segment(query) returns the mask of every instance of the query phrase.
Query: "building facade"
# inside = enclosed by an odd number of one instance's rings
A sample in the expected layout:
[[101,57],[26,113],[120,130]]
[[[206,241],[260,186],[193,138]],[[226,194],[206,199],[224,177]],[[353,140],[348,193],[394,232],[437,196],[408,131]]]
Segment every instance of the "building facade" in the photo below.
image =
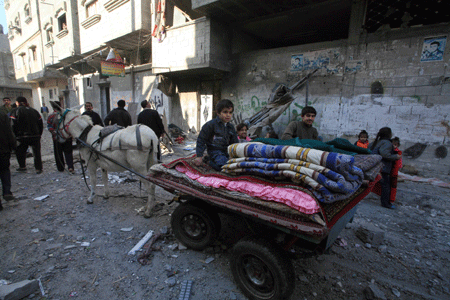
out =
[[40,108],[44,102],[48,105],[48,101],[53,100],[58,100],[58,97],[65,88],[67,83],[66,77],[55,69],[47,66],[52,62],[45,54],[45,45],[43,37],[43,32],[41,28],[41,8],[47,6],[54,6],[44,1],[30,0],[17,0],[15,1],[5,1],[5,9],[8,25],[8,37],[14,61],[16,79],[19,84],[24,83],[32,87],[32,99],[29,99],[29,104],[36,108]]
[[[198,131],[204,123],[214,117],[213,107],[220,99],[227,98],[235,103],[235,124],[250,117],[266,105],[274,87],[280,84],[290,86],[310,73],[317,70],[303,89],[295,92],[295,102],[271,125],[280,135],[289,122],[300,119],[301,108],[311,104],[319,111],[315,124],[325,141],[340,136],[354,141],[361,130],[367,130],[372,140],[381,127],[389,126],[401,140],[403,150],[417,144],[424,151],[404,157],[406,162],[422,170],[437,170],[441,173],[450,173],[450,160],[447,156],[450,133],[450,73],[448,69],[450,50],[447,41],[450,30],[449,1],[426,2],[393,0],[389,3],[379,0],[340,1],[336,0],[297,1],[243,0],[74,0],[58,1],[19,0],[5,2],[10,30],[9,37],[18,80],[35,84],[32,97],[38,99],[51,94],[63,95],[69,107],[91,101],[103,117],[123,98],[128,104],[128,109],[134,118],[138,113],[140,100],[151,100],[160,113],[165,113],[169,121],[185,130],[194,129]],[[112,49],[124,59],[125,71],[122,77],[102,76],[101,65]],[[67,78],[48,78],[51,69],[59,69]]]

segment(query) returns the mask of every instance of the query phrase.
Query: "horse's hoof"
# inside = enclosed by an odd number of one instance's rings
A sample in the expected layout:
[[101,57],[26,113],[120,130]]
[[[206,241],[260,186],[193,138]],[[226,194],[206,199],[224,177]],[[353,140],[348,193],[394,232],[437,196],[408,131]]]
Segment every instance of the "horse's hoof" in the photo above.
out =
[[104,195],[103,198],[105,199],[109,199],[109,195]]
[[87,204],[93,204],[94,203],[93,200],[87,200]]
[[154,205],[151,209],[152,214],[154,212],[156,212],[162,210],[164,206],[164,203],[158,203]]
[[144,218],[151,218],[153,215],[153,213],[149,212],[145,212],[144,214]]

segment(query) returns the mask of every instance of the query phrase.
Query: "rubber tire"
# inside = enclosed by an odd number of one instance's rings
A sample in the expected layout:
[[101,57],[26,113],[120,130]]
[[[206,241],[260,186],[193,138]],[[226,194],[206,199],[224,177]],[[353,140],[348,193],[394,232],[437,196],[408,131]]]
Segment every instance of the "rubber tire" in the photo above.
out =
[[[262,300],[272,300],[289,299],[294,291],[295,285],[295,272],[291,261],[281,248],[263,239],[250,237],[252,238],[245,238],[236,243],[232,249],[230,260],[231,270],[235,281],[240,289],[249,299]],[[248,271],[257,273],[252,279]],[[264,271],[262,272],[256,272],[254,268],[249,270],[252,265],[256,267],[256,271]]]
[[189,248],[196,250],[202,250],[210,246],[213,242],[217,240],[220,230],[220,219],[217,213],[207,207],[204,208],[200,207],[200,203],[191,203],[187,202],[179,205],[172,214],[171,221],[171,227],[176,238],[184,245]]

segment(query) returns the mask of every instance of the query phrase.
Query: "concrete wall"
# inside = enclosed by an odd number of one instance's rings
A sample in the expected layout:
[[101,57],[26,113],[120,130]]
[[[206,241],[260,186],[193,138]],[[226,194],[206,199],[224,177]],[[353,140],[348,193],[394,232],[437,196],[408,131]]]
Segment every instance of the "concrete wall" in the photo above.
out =
[[[421,61],[424,40],[430,37],[429,33],[417,33],[412,36],[374,41],[354,46],[347,46],[345,41],[306,45],[250,52],[236,56],[233,62],[235,72],[224,80],[222,98],[229,98],[235,102],[236,119],[245,119],[258,111],[265,105],[272,90],[278,82],[289,86],[313,70],[312,63],[319,61],[319,71],[309,83],[308,103],[319,111],[315,124],[321,136],[327,140],[337,137],[346,137],[353,141],[362,129],[367,130],[372,141],[381,127],[388,126],[392,128],[394,135],[401,137],[402,150],[417,142],[430,145],[421,157],[430,157],[424,162],[420,162],[420,158],[410,162],[423,170],[440,168],[440,172],[448,173],[450,164],[449,157],[437,162],[432,153],[438,145],[450,146],[450,71],[447,66],[450,60],[450,46],[446,46],[442,61]],[[300,113],[306,102],[305,89],[296,94],[297,98],[275,123],[274,127],[280,135],[290,121],[300,119]],[[300,71],[293,70],[291,59],[300,55],[311,62],[309,71],[305,66]],[[431,37],[449,36],[449,25],[435,29]],[[371,86],[376,80],[380,82],[384,90],[382,95],[371,94]]]
[[[60,60],[67,58],[80,53],[79,32],[78,28],[77,5],[75,0],[68,0],[64,1],[59,1],[54,5],[48,5],[42,4],[40,5],[41,17],[41,25],[44,44],[44,52],[46,64],[51,64],[56,63]],[[64,30],[59,28],[58,19],[62,14],[65,14],[67,29]],[[47,43],[46,31],[50,25],[53,33],[53,42]]]
[[155,73],[162,73],[205,68],[213,68],[225,71],[230,71],[229,58],[230,57],[228,32],[218,24],[204,17],[181,25],[175,26],[166,30],[166,36],[162,43],[158,43],[153,38],[152,53],[153,68]]
[[124,3],[110,11],[104,6],[111,1],[97,1],[97,10],[94,22],[86,24],[92,17],[86,18],[86,6],[90,1],[86,1],[78,1],[78,7],[80,27],[80,36],[81,52],[84,53],[97,49],[101,44],[139,30],[144,29],[150,30],[150,18],[151,14],[149,1],[134,0],[130,1],[115,1],[118,3]]

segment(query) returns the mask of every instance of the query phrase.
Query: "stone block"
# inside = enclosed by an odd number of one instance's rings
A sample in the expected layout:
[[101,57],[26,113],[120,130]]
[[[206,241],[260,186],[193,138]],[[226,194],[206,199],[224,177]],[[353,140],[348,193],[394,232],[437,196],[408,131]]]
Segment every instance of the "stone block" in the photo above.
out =
[[442,85],[441,95],[450,95],[450,82],[448,83]]
[[448,95],[446,96],[427,96],[426,105],[428,106],[433,105],[446,104],[450,104],[450,96]]
[[415,95],[419,95],[432,96],[440,95],[441,91],[441,86],[423,86],[419,87],[416,87]]
[[412,96],[416,95],[416,88],[414,87],[405,87],[403,88],[393,88],[392,96]]
[[428,85],[430,84],[430,76],[416,76],[412,77],[408,77],[406,80],[406,86],[416,86],[414,87]]
[[391,88],[398,87],[404,87],[407,79],[407,77],[394,77],[392,78],[386,78],[383,80],[383,84],[388,87],[393,87]]
[[445,68],[444,64],[442,63],[423,63],[423,65],[419,71],[419,75],[427,75],[440,76],[444,74]]
[[0,285],[0,300],[19,300],[33,293],[39,289],[39,284],[37,280],[26,280],[8,285]]
[[385,235],[384,231],[370,223],[364,222],[358,228],[355,232],[355,235],[364,243],[369,243],[374,246],[378,246],[382,244],[383,244]]

